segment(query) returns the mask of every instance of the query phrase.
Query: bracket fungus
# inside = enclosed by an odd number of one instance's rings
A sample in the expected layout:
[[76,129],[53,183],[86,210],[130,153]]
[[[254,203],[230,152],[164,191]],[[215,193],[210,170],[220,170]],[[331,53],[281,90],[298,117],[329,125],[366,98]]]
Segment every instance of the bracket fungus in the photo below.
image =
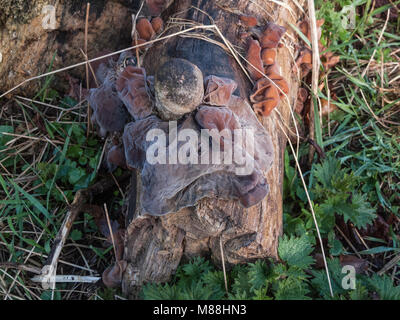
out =
[[204,96],[204,92],[203,75],[201,71],[198,67],[187,60],[174,58],[167,61],[158,69],[154,79],[155,103],[156,107],[159,112],[161,117],[166,120],[172,120],[180,118],[181,116],[194,110],[201,104]]

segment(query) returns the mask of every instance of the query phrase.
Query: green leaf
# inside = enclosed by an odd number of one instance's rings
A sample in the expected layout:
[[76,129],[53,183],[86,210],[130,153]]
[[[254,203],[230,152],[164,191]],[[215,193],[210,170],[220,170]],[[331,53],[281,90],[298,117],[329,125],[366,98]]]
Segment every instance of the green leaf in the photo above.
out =
[[376,291],[378,294],[381,300],[400,300],[400,286],[395,287],[391,278],[387,275],[379,276],[375,274],[373,277],[368,280],[368,283],[372,289]]
[[302,269],[306,269],[310,267],[314,260],[310,255],[313,250],[313,248],[308,236],[304,235],[300,237],[290,236],[289,238],[286,234],[279,242],[278,252],[281,259],[286,262],[290,266],[295,266]]
[[82,239],[82,232],[78,230],[74,229],[74,231],[73,229],[70,235],[71,240],[76,241],[78,241]]
[[278,285],[278,289],[275,295],[275,300],[311,300],[311,298],[306,295],[310,293],[307,283],[298,279],[290,277],[286,279],[279,281]]
[[267,285],[268,273],[268,268],[265,261],[261,260],[259,260],[254,263],[250,263],[249,266],[249,270],[248,277],[249,275],[251,286],[252,284],[251,290],[258,290]]

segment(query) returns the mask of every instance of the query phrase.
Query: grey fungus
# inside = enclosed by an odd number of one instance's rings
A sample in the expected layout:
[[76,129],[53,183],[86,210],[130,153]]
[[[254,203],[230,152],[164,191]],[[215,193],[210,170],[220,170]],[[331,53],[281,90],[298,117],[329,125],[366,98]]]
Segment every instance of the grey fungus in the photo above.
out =
[[88,102],[93,110],[92,121],[98,125],[100,130],[100,135],[104,137],[108,133],[106,132],[122,131],[128,119],[128,114],[122,102],[119,98],[116,91],[114,90],[113,85],[109,79],[106,79],[104,83],[98,88],[90,89],[88,96]]
[[203,76],[201,71],[198,67],[187,60],[174,58],[167,61],[157,70],[155,77],[154,89],[155,93],[156,107],[161,117],[165,120],[174,120],[178,119],[185,114],[193,111],[201,104],[204,95],[203,80]]

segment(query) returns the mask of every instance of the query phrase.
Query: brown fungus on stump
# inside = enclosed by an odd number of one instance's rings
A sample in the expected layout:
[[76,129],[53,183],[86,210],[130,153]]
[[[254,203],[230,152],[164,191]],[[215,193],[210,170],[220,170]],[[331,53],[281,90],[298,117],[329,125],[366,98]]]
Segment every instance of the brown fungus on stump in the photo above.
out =
[[143,39],[147,41],[151,40],[154,35],[155,35],[155,32],[152,25],[148,19],[144,18],[141,18],[137,21],[136,26],[136,30],[138,33],[140,39]]
[[160,33],[163,29],[163,21],[161,17],[156,17],[151,20],[151,24],[153,29],[156,34]]
[[93,110],[92,121],[98,125],[100,129],[100,134],[103,138],[109,132],[122,131],[129,117],[127,112],[114,87],[114,84],[111,77],[107,77],[103,84],[98,88],[90,89],[87,100]]
[[263,78],[258,81],[256,85],[256,89],[255,93],[250,96],[250,100],[253,104],[253,108],[256,113],[261,116],[269,116],[271,112],[274,108],[278,106],[280,99],[279,92],[277,88],[269,79]]
[[295,110],[299,115],[303,111],[305,102],[307,101],[308,97],[308,91],[304,88],[299,88],[298,93],[295,109]]
[[155,16],[159,16],[162,12],[168,5],[170,1],[166,0],[145,0],[146,4],[149,11],[150,15]]
[[282,37],[286,30],[284,27],[277,25],[273,23],[268,23],[264,29],[261,36],[260,40],[260,44],[263,49],[268,48],[270,49],[277,48]]
[[121,285],[123,274],[127,266],[127,262],[123,260],[120,260],[115,263],[104,271],[102,275],[102,280],[104,284],[107,288],[117,288],[121,286]]
[[181,116],[194,110],[201,104],[204,96],[204,92],[203,75],[201,71],[198,67],[187,60],[183,59],[170,59],[161,66],[157,71],[154,82],[155,99],[156,101],[155,105],[161,117],[166,120],[175,120],[180,118]]
[[277,50],[273,48],[265,48],[267,49],[263,49],[261,53],[261,58],[264,64],[264,65],[268,66],[269,65],[273,65],[275,62],[276,57],[277,53]]
[[252,79],[254,80],[258,80],[262,78],[263,76],[262,71],[263,73],[263,62],[261,59],[261,48],[260,43],[256,40],[250,38],[249,40],[248,38],[248,48],[246,58],[247,62],[248,60],[247,67],[249,72]]
[[150,99],[149,92],[146,75],[145,69],[133,66],[127,66],[121,73],[118,78],[116,82],[116,87],[118,94],[119,98],[123,101],[128,111],[132,116],[136,120],[144,118],[148,116],[152,113],[152,100]]
[[[237,199],[244,207],[250,207],[260,202],[268,192],[269,188],[263,173],[269,170],[272,163],[273,149],[270,138],[253,114],[249,112],[251,107],[242,99],[233,95],[228,107],[199,106],[195,117],[194,113],[187,114],[177,125],[177,134],[170,135],[169,127],[171,122],[164,121],[153,115],[144,119],[127,124],[123,137],[128,167],[138,169],[140,173],[141,180],[140,211],[151,215],[162,215],[172,212],[176,212],[185,207],[195,206],[200,199],[207,197],[215,197],[223,199]],[[202,130],[208,128],[214,128],[218,131],[226,129],[230,130],[254,128],[255,142],[254,154],[250,154],[245,147],[246,142],[240,141],[233,151],[243,154],[246,159],[252,159],[252,164],[247,171],[238,173],[238,169],[245,167],[245,163],[225,163],[225,152],[221,152],[221,162],[213,163],[211,151],[206,157],[207,161],[203,162],[201,152],[202,148],[209,148],[213,140],[201,139]],[[168,147],[175,143],[178,154],[186,156],[197,156],[198,162],[188,162],[184,164],[179,161],[175,162],[170,160],[173,155]],[[153,161],[151,155],[164,155],[166,161]],[[186,129],[190,129],[190,139],[182,139],[181,134],[186,134]],[[229,143],[224,145],[224,151],[228,151],[233,145]],[[153,141],[147,137],[150,131],[152,135]]]
[[237,83],[233,80],[228,78],[218,77],[214,75],[211,75],[205,78],[205,86],[204,103],[217,106],[224,106],[228,105],[230,100],[233,93],[237,87]]
[[252,16],[245,15],[241,15],[239,18],[241,22],[244,26],[249,28],[257,26],[258,22],[256,17]]
[[307,48],[303,48],[300,52],[298,57],[296,60],[296,67],[300,70],[301,74],[301,78],[303,78],[307,76],[312,69],[312,54],[311,50]]
[[126,168],[126,163],[125,152],[123,146],[115,145],[108,150],[106,160],[107,166],[110,172],[114,171],[117,167]]

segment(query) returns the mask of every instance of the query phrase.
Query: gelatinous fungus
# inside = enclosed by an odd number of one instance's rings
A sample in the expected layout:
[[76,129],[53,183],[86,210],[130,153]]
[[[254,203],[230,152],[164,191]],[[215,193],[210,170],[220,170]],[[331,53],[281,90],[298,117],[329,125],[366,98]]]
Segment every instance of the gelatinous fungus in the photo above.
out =
[[204,102],[207,104],[219,106],[226,106],[229,102],[233,93],[237,89],[237,84],[234,80],[227,78],[218,77],[214,75],[207,76],[204,81],[205,83],[205,89]]
[[116,82],[116,87],[118,94],[119,98],[123,101],[128,111],[132,116],[136,120],[144,118],[148,116],[152,113],[152,102],[149,96],[145,69],[141,68],[132,66],[127,66],[121,73],[118,78]]
[[[271,167],[273,148],[270,139],[264,128],[260,125],[246,102],[239,97],[233,96],[228,107],[199,106],[196,115],[188,114],[177,124],[177,133],[171,135],[170,122],[164,121],[153,115],[144,119],[127,124],[123,136],[125,151],[128,167],[138,169],[141,174],[142,186],[143,190],[140,201],[143,212],[155,215],[161,215],[177,211],[185,207],[196,205],[197,201],[205,197],[218,197],[224,199],[238,199],[243,206],[248,207],[255,205],[263,199],[268,192],[268,186],[263,174]],[[244,163],[226,162],[226,153],[222,151],[220,162],[216,163],[212,161],[212,152],[206,156],[207,161],[203,161],[201,152],[203,148],[209,149],[213,141],[201,139],[201,130],[214,127],[218,131],[225,129],[234,130],[241,128],[254,128],[254,155],[250,154],[241,140],[233,149],[232,144],[224,143],[224,151],[233,150],[253,161],[248,171],[238,175],[237,170],[246,166]],[[153,141],[146,139],[147,134],[153,129],[159,130]],[[182,162],[182,158],[197,156],[198,162]],[[196,139],[191,135],[188,141],[185,129],[191,129],[191,133],[196,132]],[[172,148],[162,148],[162,143],[155,148],[154,143],[160,143],[164,140],[166,146],[176,146]],[[156,161],[151,160],[151,154],[161,157]]]
[[[280,40],[287,29],[273,23],[268,23],[264,28],[262,32],[257,31],[256,36],[259,38],[260,42],[251,38],[248,39],[248,49],[246,59],[251,63],[248,63],[248,68],[250,75],[253,80],[257,80],[256,84],[254,88],[254,92],[249,99],[253,104],[254,111],[259,115],[264,116],[268,116],[274,108],[278,105],[280,100],[289,92],[288,82],[280,75],[279,67],[276,62],[277,50]],[[265,76],[259,71],[263,70]]]
[[282,37],[286,30],[284,27],[277,25],[273,23],[268,23],[264,29],[261,36],[260,43],[262,48],[277,48]]
[[123,260],[119,261],[118,261],[104,271],[102,275],[102,280],[105,286],[109,288],[116,288],[121,286],[122,279],[123,273],[125,270],[127,266],[127,262]]
[[257,26],[258,22],[256,17],[252,16],[245,15],[241,15],[239,18],[241,22],[244,26],[249,27],[249,28]]
[[147,41],[151,40],[152,38],[155,34],[155,32],[151,23],[148,19],[145,18],[141,18],[137,21],[136,26],[136,31],[138,32],[139,38],[139,39],[143,39]]
[[260,43],[256,40],[250,38],[249,40],[248,38],[248,48],[246,57],[248,70],[252,79],[254,80],[258,80],[263,77],[263,62],[261,58],[261,48]]
[[146,4],[149,10],[149,11],[152,16],[157,16],[161,14],[161,13],[165,8],[168,2],[167,0],[146,0]]
[[308,97],[308,91],[304,88],[299,88],[298,93],[295,109],[295,110],[298,114],[302,114],[301,113],[304,108],[304,103],[307,101]]
[[87,100],[88,100],[89,104],[93,110],[92,121],[96,123],[100,127],[100,136],[105,136],[107,132],[122,131],[128,119],[128,114],[123,104],[114,88],[113,82],[108,76],[100,88],[90,89]]
[[151,20],[151,24],[153,29],[156,34],[160,33],[163,29],[163,21],[161,17],[156,17]]
[[111,147],[107,153],[106,161],[108,168],[110,172],[114,171],[117,167],[126,168],[126,164],[125,153],[123,146],[121,146],[115,145]]

